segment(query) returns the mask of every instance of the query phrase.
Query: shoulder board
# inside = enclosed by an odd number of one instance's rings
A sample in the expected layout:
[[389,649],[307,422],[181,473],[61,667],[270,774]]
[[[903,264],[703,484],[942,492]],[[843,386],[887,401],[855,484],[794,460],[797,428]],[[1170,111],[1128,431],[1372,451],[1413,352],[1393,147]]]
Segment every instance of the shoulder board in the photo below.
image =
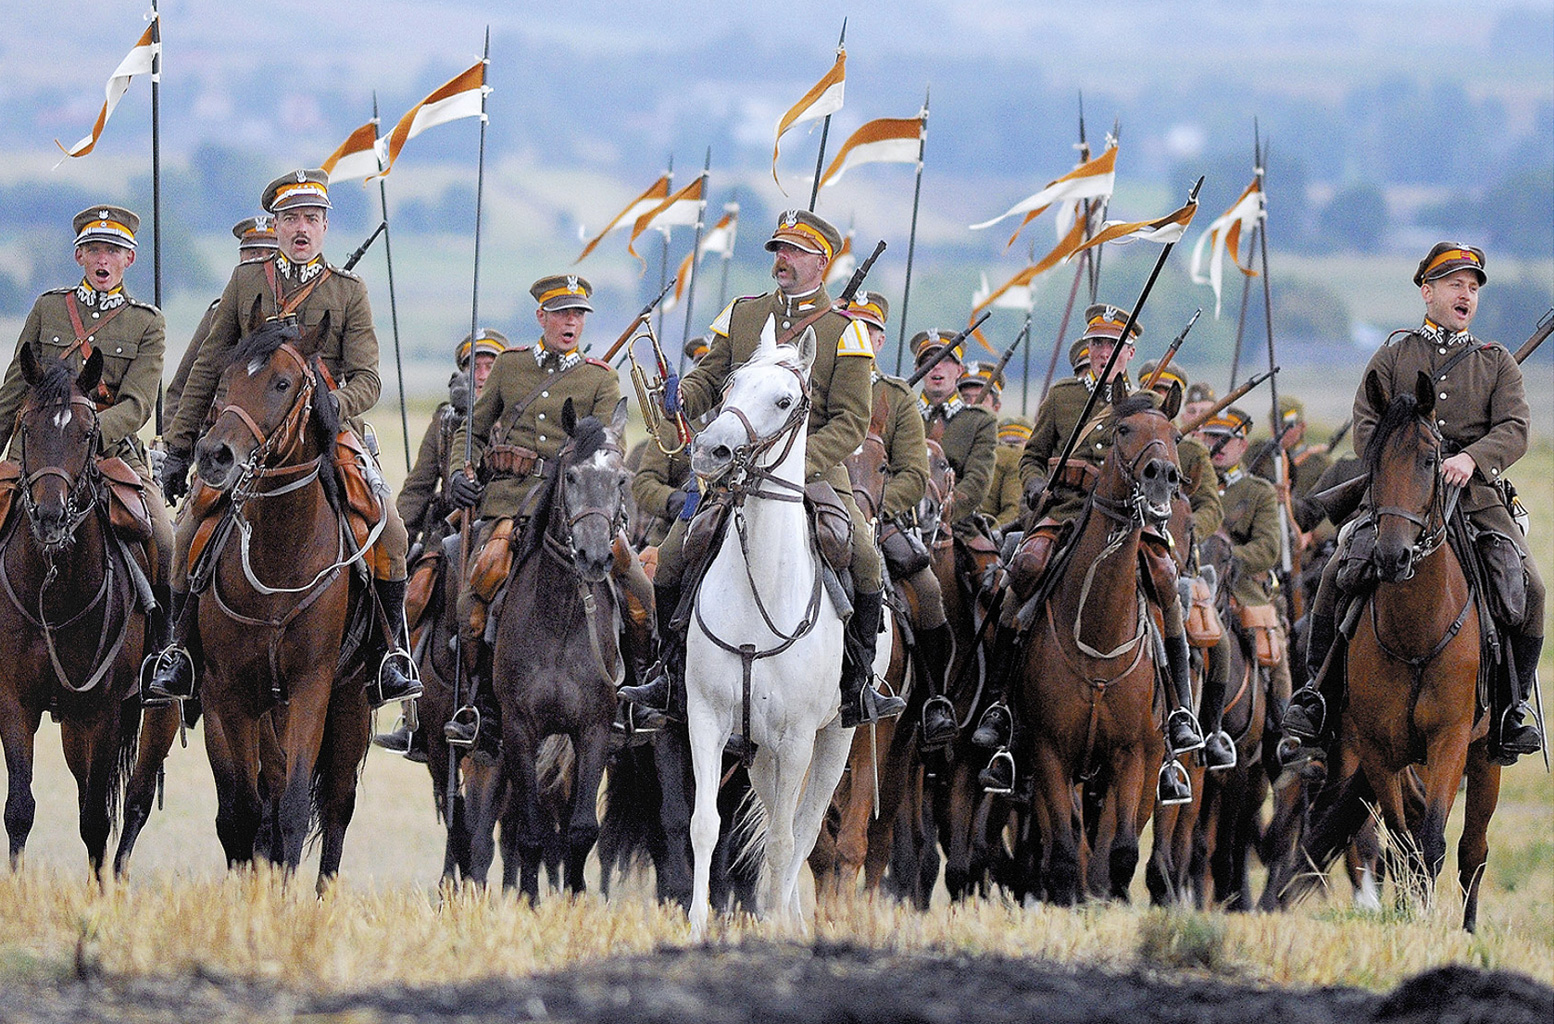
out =
[[207,308],[207,311],[214,310],[220,303],[220,297],[219,297],[211,301]]
[[1404,328],[1393,331],[1383,342],[1383,346],[1390,346],[1403,339],[1415,335],[1414,328]]
[[67,285],[61,287],[50,289],[41,294],[45,295],[64,294],[75,291],[76,285]]
[[158,307],[150,303],[139,300],[129,296],[127,300],[129,305],[137,307],[148,311],[160,316],[161,312]]
[[360,281],[361,277],[353,271],[349,271],[329,264],[329,268],[334,276],[353,281]]
[[980,405],[967,406],[963,411],[968,411],[979,414],[986,419],[993,420],[996,426],[996,417],[991,411]]
[[915,393],[903,378],[882,374],[880,380],[887,385],[908,395],[915,397]]
[[276,251],[267,251],[258,256],[246,259],[240,261],[240,265],[245,264],[255,264],[269,262],[273,260],[276,254]]
[[607,370],[613,370],[613,368],[605,361],[588,356],[585,356],[585,362],[591,365]]
[[843,316],[844,326],[838,338],[836,356],[863,357],[873,358],[875,354],[871,343],[861,321],[855,321]]
[[510,346],[502,352],[498,353],[498,357],[514,353],[525,352],[532,351],[533,345],[529,345],[524,345]]

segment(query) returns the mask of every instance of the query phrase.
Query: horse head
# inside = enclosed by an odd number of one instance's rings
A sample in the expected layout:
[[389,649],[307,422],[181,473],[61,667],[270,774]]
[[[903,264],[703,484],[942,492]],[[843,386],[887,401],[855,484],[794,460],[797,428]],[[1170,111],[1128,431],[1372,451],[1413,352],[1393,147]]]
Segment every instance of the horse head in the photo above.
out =
[[1097,499],[1131,505],[1137,518],[1157,524],[1165,524],[1172,516],[1172,504],[1182,482],[1176,449],[1176,430],[1166,413],[1157,407],[1157,398],[1150,394],[1125,396],[1114,402],[1113,442],[1094,493]]
[[97,504],[98,478],[93,458],[97,452],[100,430],[92,393],[98,385],[103,364],[102,352],[94,350],[77,375],[64,359],[42,366],[29,345],[22,345],[20,357],[21,371],[30,391],[19,415],[16,435],[20,440],[21,498],[34,539],[48,552],[64,547]]
[[856,451],[843,461],[848,473],[854,498],[868,519],[877,519],[880,513],[884,489],[889,473],[889,460],[883,439],[871,431]]
[[[1393,584],[1411,578],[1415,561],[1438,543],[1446,524],[1441,506],[1440,467],[1442,460],[1441,439],[1432,420],[1436,395],[1429,375],[1419,372],[1413,393],[1406,392],[1387,398],[1376,370],[1366,375],[1365,390],[1372,408],[1385,410],[1367,446],[1363,462],[1370,479],[1370,503],[1377,521],[1377,537],[1373,558],[1380,580]],[[1431,516],[1438,518],[1432,531]]]
[[334,404],[324,399],[328,389],[317,355],[321,341],[331,329],[328,312],[317,326],[303,333],[293,317],[261,319],[257,297],[250,313],[250,333],[238,344],[223,378],[226,388],[226,402],[218,407],[217,420],[196,447],[196,463],[200,477],[210,486],[226,491],[246,475],[269,468],[306,464],[327,449],[339,427]]
[[[782,464],[797,445],[802,448],[810,403],[808,374],[815,357],[817,343],[813,329],[808,327],[796,345],[776,345],[774,320],[770,316],[762,330],[761,340],[750,361],[731,374],[725,387],[720,414],[692,442],[692,470],[701,478],[714,481],[735,469],[746,472]],[[779,444],[784,445],[775,457],[766,458]]]
[[923,540],[930,543],[935,539],[953,502],[956,479],[955,472],[940,443],[929,438],[926,442],[929,475],[923,498],[919,502],[917,519]]
[[623,442],[627,416],[627,399],[619,400],[607,425],[592,415],[579,420],[570,397],[563,405],[561,425],[570,439],[560,452],[556,472],[550,526],[563,531],[577,574],[590,585],[604,582],[612,567],[614,542],[623,519],[630,475],[624,467]]

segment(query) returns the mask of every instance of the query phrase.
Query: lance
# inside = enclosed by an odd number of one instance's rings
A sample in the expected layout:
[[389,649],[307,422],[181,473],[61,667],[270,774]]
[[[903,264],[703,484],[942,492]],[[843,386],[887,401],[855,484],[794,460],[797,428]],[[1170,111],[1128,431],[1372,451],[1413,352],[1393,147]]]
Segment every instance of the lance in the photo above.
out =
[[1275,375],[1280,369],[1276,367],[1271,370],[1254,375],[1213,404],[1210,408],[1183,424],[1180,429],[1182,434],[1190,434],[1255,388]]
[[915,249],[915,236],[918,219],[926,137],[926,131],[929,108],[929,92],[925,88],[925,98],[922,110],[912,213],[911,218],[903,295],[899,319],[898,340],[895,364],[895,375],[900,376],[903,359],[908,306]]
[[726,298],[729,270],[737,234],[739,207],[737,200],[738,191],[735,189],[735,200],[725,204],[723,209],[725,214],[732,214],[730,225],[728,244],[722,255],[722,264],[720,279],[718,307],[720,311],[726,307]]
[[655,298],[648,302],[621,333],[615,341],[604,354],[601,361],[611,363],[632,335],[643,322],[650,318],[653,311],[667,294],[671,285],[666,285]]
[[[1094,303],[1097,297],[1101,268],[1102,248],[1093,251],[1093,257],[1088,260],[1091,271],[1090,282],[1090,302]],[[1113,130],[1108,140],[1109,144],[1116,145],[1120,140],[1120,120],[1114,118]],[[1109,208],[1109,197],[1101,203],[1101,217],[1103,221]],[[1090,222],[1088,215],[1085,227],[1085,233],[1088,240],[1090,230]],[[1087,258],[1093,250],[1086,250]]]
[[[1250,295],[1250,276],[1243,275],[1243,290],[1233,351],[1231,372],[1229,386],[1234,388],[1239,372],[1239,365]],[[1261,232],[1261,222],[1253,224],[1252,237],[1249,241],[1249,247],[1255,247]]]
[[[1270,369],[1276,365],[1275,345],[1272,320],[1267,240],[1267,226],[1259,235],[1268,363]],[[1281,533],[1281,569],[1287,576],[1299,570],[1299,554],[1289,542],[1290,518],[1285,503],[1281,502],[1278,507]],[[1254,140],[1255,172],[1264,200],[1264,223],[1266,226],[1267,192],[1264,184],[1266,153],[1260,142],[1260,127],[1254,118]],[[1271,406],[1271,421],[1276,434],[1280,423],[1277,381],[1274,377],[1270,382]],[[1281,457],[1275,461],[1275,483],[1281,487],[1289,485],[1285,458]],[[1299,592],[1292,595],[1292,619],[1299,619],[1302,610]]]
[[384,234],[387,228],[387,221],[380,221],[380,223],[368,237],[353,251],[344,264],[342,269],[348,272],[353,270],[379,236]]
[[1551,308],[1539,321],[1532,335],[1513,355],[1518,364],[1525,362],[1554,330],[1554,308]]
[[[661,242],[661,261],[660,284],[661,288],[665,287],[668,280],[667,275],[668,248],[671,229],[660,226]],[[668,195],[673,196],[673,154],[669,156],[666,174],[667,185],[666,190]],[[662,336],[663,328],[663,310],[659,308],[657,316],[657,324],[656,333]]]
[[1352,427],[1353,423],[1353,417],[1351,416],[1337,429],[1329,439],[1326,446],[1326,450],[1330,453],[1346,436]]
[[1028,336],[1031,324],[1031,318],[1028,313],[1025,325],[1015,340],[1003,353],[986,380],[981,385],[974,398],[970,403],[974,405],[981,401],[984,395],[1005,368],[1012,357],[1015,351]]
[[[1120,353],[1124,347],[1164,265],[1175,245],[1173,240],[1164,246],[1123,328],[1118,344],[1114,345],[1102,371],[1096,376],[1097,386],[1090,391],[1083,409],[1065,444],[1057,465],[1066,465],[1088,424],[1105,382],[1109,379]],[[1048,488],[1033,521],[1039,522],[1054,499],[1054,489]],[[1188,199],[1189,204],[1195,204],[1204,179],[1200,177],[1191,189]]]
[[[809,212],[814,212],[817,200],[831,120],[831,114],[827,113],[823,119],[822,130],[817,157],[815,174],[808,206]],[[847,19],[844,17],[837,47],[839,51],[844,47]]]
[[[1029,391],[1030,363],[1031,347],[1028,343],[1022,351],[1021,415],[1027,415]],[[1028,306],[1023,331],[1028,335],[1031,329],[1033,318],[1033,308]]]
[[[412,469],[407,415],[402,354],[397,313],[397,303],[392,260],[391,240],[388,231],[388,214],[385,179],[380,173],[378,177],[382,223],[380,228],[384,233],[384,238],[391,320],[404,451],[407,473]],[[373,119],[375,138],[380,121],[376,91],[373,90]],[[381,154],[378,168],[383,169]],[[471,359],[473,364],[473,347]]]
[[1163,356],[1141,386],[1141,389],[1146,391],[1152,388],[1169,365],[1202,312],[1201,306],[1195,312],[1186,325],[1179,334],[1172,342]]
[[[485,146],[488,119],[485,108],[486,90],[482,87],[481,105],[472,286],[471,338],[478,329],[478,299]],[[464,473],[473,478],[473,413],[475,402],[475,390],[471,372],[471,386],[467,389],[465,416]],[[455,803],[458,786],[458,757],[449,751],[444,814],[449,827],[453,827]],[[455,666],[450,706],[462,711],[460,695],[463,667],[462,630],[455,630]],[[462,512],[460,531],[460,566],[462,572],[468,568],[471,542],[471,512],[467,509]],[[489,25],[484,39],[482,86],[489,73]],[[475,695],[471,692],[468,704],[473,705]],[[474,365],[474,352],[471,348],[471,371]]]
[[[1082,262],[1075,269],[1075,275],[1054,342],[1039,400],[1044,401],[1052,383],[1081,279],[1090,271],[1092,257],[1089,249],[1080,254]],[[1082,164],[1090,160],[1090,149],[1087,142],[1081,92],[1080,97],[1079,130],[1079,148]],[[1091,218],[1090,200],[1085,200],[1084,210],[1085,222],[1083,229],[1084,235],[1088,240]],[[1034,243],[1031,262],[1034,262]],[[1092,287],[1092,300],[1096,290]]]
[[684,324],[679,362],[679,369],[683,371],[685,360],[685,349],[688,342],[691,327],[700,252],[705,218],[707,183],[710,171],[710,147],[708,145],[704,162],[704,169],[701,176],[701,197],[699,202],[693,244],[691,252],[690,278],[687,284]]
[[984,323],[992,314],[986,310],[979,318],[948,341],[942,343],[940,350],[927,362],[913,372],[906,382],[909,387],[918,383],[941,362],[948,358],[961,343]]
[[[160,21],[157,0],[151,0],[153,57],[151,84],[152,157],[153,276],[154,304],[158,309],[162,308],[162,281],[160,197],[160,100],[161,48]],[[159,377],[155,406],[155,436],[160,439],[164,430],[163,415],[164,389]]]

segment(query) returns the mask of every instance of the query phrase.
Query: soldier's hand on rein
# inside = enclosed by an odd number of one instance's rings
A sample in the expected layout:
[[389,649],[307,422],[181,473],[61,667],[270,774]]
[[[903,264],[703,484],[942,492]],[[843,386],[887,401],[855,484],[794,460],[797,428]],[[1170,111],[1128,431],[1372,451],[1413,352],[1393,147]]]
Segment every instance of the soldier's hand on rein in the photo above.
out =
[[1441,465],[1441,475],[1444,482],[1453,486],[1466,486],[1476,468],[1476,463],[1470,454],[1466,452],[1461,452],[1446,459]]
[[1039,479],[1033,479],[1025,485],[1023,496],[1024,505],[1033,512],[1040,506],[1045,492],[1045,482]]
[[448,492],[450,500],[457,508],[466,509],[476,506],[483,496],[484,488],[478,481],[466,473],[459,472],[453,474],[449,482]]
[[188,477],[190,466],[190,456],[186,453],[170,450],[165,454],[158,478],[158,482],[167,503],[173,505],[188,492]]

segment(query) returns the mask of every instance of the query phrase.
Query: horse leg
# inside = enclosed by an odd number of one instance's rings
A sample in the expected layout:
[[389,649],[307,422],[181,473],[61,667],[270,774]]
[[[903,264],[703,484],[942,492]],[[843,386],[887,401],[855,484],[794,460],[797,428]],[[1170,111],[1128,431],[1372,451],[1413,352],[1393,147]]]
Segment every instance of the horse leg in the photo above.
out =
[[23,708],[10,690],[0,705],[0,738],[3,742],[8,778],[8,793],[4,815],[5,824],[9,839],[9,859],[12,870],[16,870],[35,819],[36,802],[31,790],[35,748],[35,736],[42,715]]
[[951,774],[944,826],[939,837],[944,847],[944,879],[946,888],[952,900],[958,902],[973,895],[972,847],[973,819],[981,787],[965,762],[956,765]]
[[1146,788],[1150,782],[1144,769],[1142,751],[1130,749],[1118,771],[1113,793],[1107,799],[1113,810],[1111,817],[1114,831],[1109,846],[1098,847],[1096,853],[1098,861],[1101,848],[1109,850],[1107,858],[1111,898],[1126,902],[1130,901],[1130,887],[1138,865],[1140,820],[1144,810],[1153,808],[1153,796],[1146,797]]
[[[797,891],[799,876],[807,854],[814,846],[833,794],[839,784],[848,760],[853,737],[834,720],[817,733],[810,765],[804,781],[796,818],[796,848],[791,863],[787,886],[798,912]],[[840,847],[841,867],[838,883],[838,893],[853,889],[864,855],[864,830],[872,805],[872,767],[870,783],[867,787],[853,786],[854,791],[864,787],[867,799],[854,798],[852,811],[859,820],[845,833],[847,845]]]
[[[1463,776],[1467,759],[1468,729],[1442,729],[1438,741],[1427,745],[1426,760],[1429,769],[1425,776],[1426,786],[1425,812],[1412,830],[1419,862],[1417,867],[1423,873],[1427,908],[1433,901],[1435,885],[1444,863],[1446,852],[1445,830],[1450,812]],[[1401,819],[1407,819],[1400,776],[1392,782],[1398,793],[1398,814]]]
[[717,806],[717,793],[723,748],[730,734],[729,726],[717,720],[711,710],[692,704],[688,711],[688,732],[694,781],[694,807],[690,828],[693,856],[693,876],[691,901],[688,915],[692,939],[699,942],[705,939],[709,915],[710,877],[713,852],[718,840],[720,818]]
[[1181,819],[1179,806],[1162,807],[1155,817],[1156,827],[1150,856],[1146,864],[1146,886],[1153,906],[1168,906],[1179,902],[1182,896],[1176,884],[1177,866],[1177,853],[1175,847],[1175,836]]
[[321,895],[328,883],[337,873],[342,859],[344,838],[356,806],[358,771],[365,758],[370,740],[370,711],[364,689],[349,682],[344,686],[335,689],[330,701],[318,785],[319,819],[321,832],[320,861],[317,889]]
[[79,834],[86,848],[91,877],[99,883],[110,829],[109,804],[118,746],[115,727],[118,723],[117,709],[99,709],[91,720],[73,723],[67,720],[61,729],[67,761],[77,781],[78,791]]
[[[458,833],[468,852],[465,864],[465,877],[478,886],[485,886],[496,854],[495,833],[500,810],[500,794],[505,782],[503,764],[481,755],[468,758],[464,761],[462,811]],[[450,842],[454,833],[450,829]]]
[[1467,787],[1463,830],[1458,846],[1459,879],[1464,895],[1463,928],[1470,933],[1476,930],[1479,890],[1488,853],[1487,833],[1490,819],[1498,803],[1501,767],[1487,758],[1486,741],[1480,740],[1469,746],[1467,766]]
[[230,721],[221,709],[208,704],[205,719],[205,740],[218,798],[216,829],[230,868],[251,863],[255,854],[255,842],[262,814],[258,789],[259,769],[259,722],[234,715]]
[[662,830],[663,848],[655,864],[657,894],[660,901],[675,901],[688,910],[690,906],[692,889],[689,839],[694,783],[690,761],[688,739],[676,729],[662,729],[652,740],[652,765],[656,772],[660,794],[659,823]]
[[1079,842],[1075,832],[1072,787],[1056,750],[1049,742],[1037,742],[1033,761],[1035,789],[1034,796],[1042,829],[1044,868],[1042,882],[1049,901],[1060,906],[1070,906],[1079,899],[1081,882]]
[[931,904],[933,891],[938,879],[941,862],[936,823],[939,816],[938,807],[943,802],[945,781],[923,779],[917,793],[917,803],[912,806],[911,829],[905,838],[913,854],[916,871],[910,882],[915,906],[922,911],[927,911]]
[[518,714],[504,712],[503,762],[509,793],[511,815],[507,821],[513,824],[521,876],[519,889],[531,906],[537,904],[539,892],[539,876],[544,844],[544,831],[550,827],[540,805],[536,764],[541,738],[532,735],[531,730]]
[[178,731],[180,708],[175,704],[145,709],[136,761],[126,789],[120,837],[114,860],[114,873],[117,878],[127,878],[129,861],[138,838],[153,809],[158,779]]
[[610,724],[596,722],[572,738],[575,750],[572,810],[567,836],[566,884],[572,893],[583,893],[586,889],[584,870],[585,861],[597,842],[600,828],[597,813],[596,795],[599,789],[608,755]]

